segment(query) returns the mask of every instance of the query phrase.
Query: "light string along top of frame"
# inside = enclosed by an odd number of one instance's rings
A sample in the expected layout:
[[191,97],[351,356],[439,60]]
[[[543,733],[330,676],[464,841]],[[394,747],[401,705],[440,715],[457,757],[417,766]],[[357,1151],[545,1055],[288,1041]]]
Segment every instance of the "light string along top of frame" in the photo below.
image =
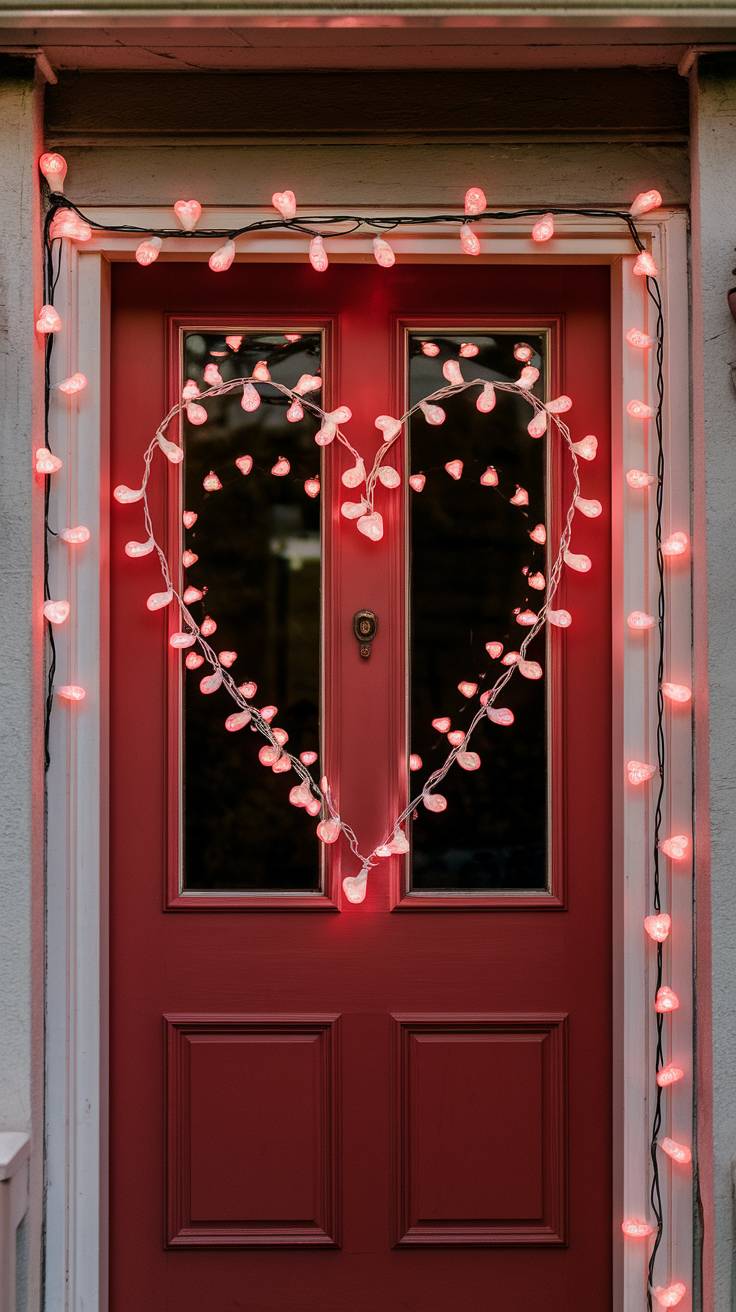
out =
[[[330,263],[325,241],[365,230],[372,235],[373,255],[380,267],[390,269],[397,258],[385,234],[405,227],[458,226],[462,253],[472,257],[482,252],[477,226],[534,218],[530,236],[539,247],[554,239],[556,216],[607,218],[626,225],[637,255],[633,271],[642,277],[655,311],[655,335],[633,326],[625,335],[632,349],[655,350],[656,406],[630,399],[626,411],[633,420],[655,421],[657,473],[632,468],[626,475],[628,486],[637,493],[655,483],[655,536],[657,572],[657,614],[634,610],[626,619],[631,632],[655,629],[657,643],[656,764],[629,759],[625,766],[628,783],[637,788],[656,778],[653,822],[652,913],[645,918],[645,932],[656,945],[656,979],[655,1102],[650,1134],[651,1178],[650,1202],[653,1219],[627,1215],[620,1227],[627,1240],[650,1243],[646,1275],[646,1307],[675,1308],[689,1293],[682,1279],[655,1284],[665,1221],[660,1176],[661,1153],[666,1154],[676,1169],[688,1166],[693,1156],[689,1147],[662,1136],[665,1091],[684,1077],[683,1069],[665,1058],[665,1017],[680,1005],[673,990],[664,985],[664,945],[671,931],[671,918],[662,908],[661,857],[682,865],[692,859],[690,835],[662,836],[667,764],[665,712],[690,705],[691,688],[665,680],[666,626],[666,565],[689,551],[688,535],[679,529],[664,537],[664,318],[656,262],[638,233],[636,219],[660,207],[662,198],[654,188],[637,196],[628,211],[587,207],[529,207],[511,210],[489,210],[482,187],[468,188],[463,212],[426,215],[298,215],[294,192],[276,193],[271,200],[279,218],[259,219],[232,229],[199,228],[202,206],[195,200],[175,202],[174,211],[179,227],[157,228],[101,223],[89,217],[62,192],[67,169],[63,156],[53,151],[44,154],[38,164],[49,188],[44,228],[44,300],[35,325],[45,342],[44,446],[35,452],[35,474],[45,480],[46,547],[44,569],[44,605],[49,645],[46,706],[46,765],[49,761],[49,728],[55,693],[69,706],[83,702],[86,689],[77,683],[55,687],[56,665],[55,626],[68,620],[70,603],[51,598],[49,581],[50,541],[59,539],[73,549],[89,541],[90,534],[84,525],[55,530],[49,520],[51,479],[62,468],[50,445],[51,361],[55,336],[64,326],[53,304],[61,265],[61,252],[55,264],[55,242],[87,242],[95,230],[142,235],[135,257],[143,267],[156,261],[166,239],[186,237],[218,241],[208,261],[213,272],[226,272],[237,256],[236,241],[258,231],[286,230],[305,235],[309,259],[316,272],[324,272]],[[272,752],[286,755],[268,720],[244,697],[173,586],[165,552],[155,540],[146,495],[153,457],[160,449],[177,463],[181,457],[166,449],[165,427],[183,408],[179,403],[162,422],[144,454],[144,480],[140,492],[147,531],[158,556],[166,591],[176,598],[192,640],[240,708],[237,714],[265,737]],[[362,858],[355,833],[340,817],[325,779],[317,786],[301,758],[288,757],[313,808],[327,811],[328,842],[343,832],[354,855],[363,863],[356,881],[364,880],[377,852]],[[421,797],[428,796],[467,745],[468,738],[517,667],[511,666],[497,679],[462,740],[426,782]],[[526,647],[544,622],[564,562],[574,510],[574,499],[568,512],[546,600],[517,654],[523,662]],[[374,515],[373,496],[384,457],[410,412],[388,433],[366,480],[367,516]],[[334,423],[334,436],[360,458],[331,416],[294,390],[272,383],[282,394],[305,404],[323,423]],[[485,381],[459,376],[422,402],[432,404]],[[56,386],[72,401],[88,384],[80,371]],[[579,492],[576,454],[568,429],[553,413],[549,415],[572,454],[576,496]],[[263,379],[239,379],[201,394],[203,400]],[[410,817],[416,798],[396,820],[396,829]],[[547,408],[527,393],[536,414]],[[378,542],[383,533],[365,535]]]

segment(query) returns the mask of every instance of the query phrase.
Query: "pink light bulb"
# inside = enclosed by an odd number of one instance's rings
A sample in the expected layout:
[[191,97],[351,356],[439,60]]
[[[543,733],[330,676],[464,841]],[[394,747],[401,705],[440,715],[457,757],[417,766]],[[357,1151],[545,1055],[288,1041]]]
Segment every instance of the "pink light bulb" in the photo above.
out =
[[586,573],[591,570],[592,564],[590,557],[583,553],[574,553],[568,550],[564,551],[564,561],[569,567],[577,572]]
[[463,385],[464,379],[459,362],[451,359],[446,361],[443,365],[442,372],[444,377],[450,385]]
[[463,680],[457,686],[460,692],[465,698],[469,699],[475,695],[478,689],[477,683]]
[[666,538],[662,545],[662,553],[664,557],[670,558],[683,556],[687,553],[689,546],[689,538],[686,532],[681,531],[677,531]]
[[398,471],[393,466],[383,465],[378,468],[378,478],[382,485],[388,489],[394,489],[401,485],[401,477]]
[[485,648],[487,653],[491,659],[497,659],[502,655],[503,649],[503,643],[496,641],[490,641],[485,644]]
[[71,607],[68,600],[51,600],[44,603],[43,608],[43,613],[47,621],[54,625],[60,625],[66,622],[69,616]]
[[350,520],[355,520],[360,518],[366,514],[370,509],[369,502],[362,497],[361,500],[357,502],[346,501],[341,504],[340,512],[343,517]]
[[253,375],[258,381],[267,382],[271,381],[271,374],[268,366],[266,360],[258,360],[254,366],[252,371]]
[[373,237],[373,249],[374,257],[378,265],[383,268],[391,268],[395,263],[395,254],[389,242],[380,236]]
[[633,759],[626,762],[626,775],[628,782],[634,786],[639,786],[649,781],[656,773],[658,767]]
[[661,1141],[660,1145],[664,1153],[677,1163],[681,1165],[688,1165],[692,1160],[692,1150],[686,1145],[678,1142],[668,1137],[664,1137]]
[[230,669],[237,659],[237,652],[233,650],[224,650],[218,653],[218,659],[223,668]]
[[692,696],[692,691],[688,686],[676,683],[668,682],[662,682],[661,689],[664,697],[669,701],[675,704],[684,705],[688,704],[691,700]]
[[348,876],[343,879],[342,886],[348,901],[352,904],[360,904],[365,900],[367,888],[367,873],[363,872],[357,876]]
[[77,241],[83,243],[89,241],[92,235],[92,227],[74,211],[70,209],[60,209],[56,211],[49,227],[49,240],[63,239]]
[[423,341],[421,344],[421,349],[423,354],[430,358],[436,357],[440,353],[440,348],[436,343],[428,341]]
[[453,459],[452,461],[446,462],[444,468],[451,478],[456,481],[461,478],[463,470],[463,461],[459,459]]
[[642,251],[638,256],[633,267],[633,272],[636,276],[645,277],[657,277],[658,273],[658,267],[652,255],[646,251]]
[[308,784],[302,783],[291,788],[289,795],[289,802],[296,807],[305,807],[311,799],[311,790]]
[[340,832],[340,824],[336,819],[328,818],[319,823],[316,830],[318,838],[325,844],[330,844],[334,842],[339,838]]
[[683,834],[676,834],[664,839],[659,842],[659,847],[663,854],[672,860],[680,862],[688,859],[690,851],[690,840],[688,836]]
[[186,668],[192,671],[200,667],[204,662],[204,658],[199,652],[189,652],[185,658],[185,662]]
[[351,488],[358,487],[361,483],[365,482],[366,472],[364,461],[358,457],[354,465],[343,472],[341,476],[341,481],[344,486]]
[[410,771],[415,772],[421,769],[423,764],[422,757],[416,753],[411,753],[409,757],[409,767]]
[[257,684],[253,681],[248,681],[238,686],[238,691],[248,700],[252,700],[255,696],[257,692]]
[[460,242],[462,250],[466,255],[475,256],[480,254],[481,247],[479,239],[469,224],[463,224],[460,231]]
[[357,530],[371,541],[376,542],[381,540],[384,532],[383,521],[382,517],[379,512],[374,512],[364,515],[357,520]]
[[602,505],[600,501],[596,499],[588,499],[577,496],[575,499],[575,508],[588,518],[598,518],[602,513]]
[[52,151],[43,153],[39,160],[39,169],[52,191],[62,191],[68,168],[65,158],[58,152]]
[[652,485],[656,481],[655,476],[649,474],[645,471],[637,469],[629,469],[626,474],[626,480],[628,485],[633,489],[638,490],[646,488]]
[[57,696],[68,702],[80,702],[86,698],[86,690],[78,684],[61,685],[57,690]]
[[659,1070],[656,1077],[656,1081],[659,1087],[664,1088],[668,1087],[680,1081],[684,1078],[684,1070],[673,1063],[668,1063]]
[[307,750],[300,753],[300,759],[305,766],[309,767],[317,761],[317,753],[311,750]]
[[284,456],[280,456],[271,468],[271,474],[276,477],[285,477],[290,473],[291,467],[290,462]]
[[655,345],[657,339],[637,328],[630,328],[626,334],[626,341],[631,345],[638,349],[645,350],[650,348]]
[[91,537],[91,532],[86,526],[82,525],[77,526],[64,529],[60,534],[62,540],[71,545],[76,545],[83,544],[89,541]]
[[225,727],[228,732],[236,732],[247,726],[250,722],[252,717],[249,710],[245,709],[228,716],[225,721]]
[[540,680],[543,676],[543,671],[541,665],[535,661],[528,661],[524,659],[519,659],[517,663],[520,675],[530,680]]
[[440,406],[422,401],[419,406],[428,424],[434,426],[438,426],[444,423],[446,418],[446,412]]
[[543,243],[549,241],[554,235],[555,228],[554,217],[553,213],[547,213],[536,221],[532,229],[531,236],[534,241],[538,243]]
[[309,259],[312,266],[317,272],[323,272],[327,270],[329,262],[322,237],[318,235],[312,238],[309,247]]
[[167,607],[173,599],[173,591],[169,590],[157,592],[150,594],[146,603],[148,609],[153,612]]
[[46,447],[41,447],[36,450],[35,455],[35,467],[36,473],[43,475],[50,475],[57,472],[62,468],[63,464],[62,460],[55,456]]
[[526,390],[531,389],[538,380],[540,376],[540,371],[535,366],[527,365],[522,368],[518,381],[518,385]]
[[546,586],[546,580],[544,575],[538,571],[527,575],[527,582],[532,589],[539,591],[543,591]]
[[169,645],[173,648],[178,650],[192,647],[196,641],[195,634],[188,632],[178,631],[172,633],[169,638]]
[[514,714],[509,708],[497,707],[489,704],[486,709],[486,713],[489,720],[503,727],[510,727],[514,722]]
[[410,486],[415,492],[420,493],[424,489],[426,482],[426,477],[423,473],[411,474],[408,480]]
[[222,385],[223,379],[219,369],[212,361],[205,365],[203,377],[208,386],[213,387]]
[[661,1307],[670,1308],[677,1306],[685,1296],[687,1292],[686,1285],[682,1282],[678,1281],[666,1286],[655,1286],[653,1289],[654,1296],[657,1302]]
[[656,1012],[660,1014],[664,1014],[679,1009],[680,1005],[680,1000],[676,993],[668,986],[663,985],[657,991],[654,1007]]
[[272,205],[286,222],[290,222],[295,218],[297,205],[295,194],[292,190],[288,190],[281,192],[275,192],[272,196]]
[[387,443],[392,441],[400,433],[402,426],[402,420],[397,419],[389,415],[380,415],[374,421],[375,427],[382,433],[383,442]]
[[655,618],[651,614],[638,610],[634,610],[627,615],[627,625],[630,630],[637,632],[649,630],[653,628],[655,624]]
[[185,200],[181,199],[176,201],[173,208],[177,219],[182,227],[185,231],[194,231],[202,213],[202,206],[196,199]]
[[482,486],[491,487],[498,487],[498,475],[496,469],[491,465],[489,465],[480,477],[480,482]]
[[551,609],[547,611],[547,620],[552,626],[565,629],[570,627],[572,623],[572,616],[570,612],[564,609]]
[[322,378],[318,375],[306,374],[302,374],[292,390],[299,396],[304,396],[314,391],[320,390],[322,386]]
[[537,439],[543,437],[547,430],[548,424],[548,416],[545,410],[542,409],[536,413],[527,426],[527,432],[533,438]]
[[467,189],[464,199],[464,211],[466,215],[477,215],[483,213],[487,207],[487,201],[485,193],[481,187],[473,186]]
[[203,677],[200,682],[200,690],[203,695],[212,695],[221,687],[223,679],[222,671],[217,669],[210,674]]
[[157,432],[156,436],[160,447],[168,460],[173,464],[180,464],[184,458],[184,453],[183,449],[175,443],[167,439],[161,432]]
[[621,1229],[623,1233],[627,1238],[640,1239],[646,1238],[652,1234],[654,1228],[649,1222],[644,1219],[636,1217],[626,1217],[621,1224]]
[[440,733],[445,734],[451,729],[451,721],[449,717],[438,717],[433,719],[431,723],[433,728]]
[[36,330],[42,334],[48,334],[55,333],[61,330],[62,326],[62,320],[55,308],[45,303],[41,308],[36,323]]
[[202,590],[190,584],[184,591],[182,599],[185,605],[190,605],[202,600],[204,594]]
[[496,394],[495,389],[492,383],[485,383],[476,400],[476,407],[479,412],[485,414],[491,413],[496,405]]
[[658,914],[649,915],[644,918],[644,929],[650,939],[655,942],[662,943],[666,941],[671,931],[671,917],[666,913],[656,913]]
[[266,767],[272,767],[281,755],[281,750],[277,745],[267,744],[260,748],[258,755],[259,762]]
[[572,450],[581,458],[587,461],[592,461],[596,458],[598,447],[598,440],[596,436],[592,435],[586,435],[583,439],[572,444]]
[[572,407],[573,403],[571,398],[567,394],[563,394],[546,403],[546,408],[549,413],[554,414],[567,413]]
[[547,538],[545,525],[539,523],[529,533],[530,538],[536,543],[540,545],[545,545]]
[[208,415],[205,407],[195,402],[189,402],[186,406],[186,413],[188,421],[195,426],[200,426],[206,423]]
[[477,344],[469,342],[462,342],[459,349],[459,355],[463,358],[475,358],[479,353],[480,348]]
[[154,549],[154,542],[153,538],[149,538],[144,541],[129,540],[125,545],[125,554],[132,559],[142,558],[152,553]]
[[530,627],[534,625],[538,618],[537,614],[529,609],[526,609],[519,612],[516,616],[516,622],[523,627]]
[[633,399],[627,403],[626,409],[629,416],[634,419],[640,421],[646,421],[654,416],[655,410],[641,400]]
[[196,382],[192,379],[187,379],[182,389],[182,400],[186,402],[194,399],[200,396],[200,389]]
[[200,626],[201,633],[206,637],[212,636],[217,631],[217,622],[210,616],[205,616]]
[[527,490],[517,484],[515,493],[510,499],[510,504],[519,507],[529,505],[529,495]]
[[88,386],[88,379],[82,372],[76,372],[58,384],[58,388],[64,395],[71,396],[78,394]]
[[508,667],[516,665],[519,661],[520,655],[518,651],[509,651],[501,658],[501,664]]
[[232,239],[228,239],[210,255],[208,263],[211,270],[217,273],[227,271],[232,265],[234,261],[236,253],[235,243]]
[[253,459],[251,455],[247,454],[236,458],[235,465],[243,476],[249,475],[253,468]]
[[136,260],[141,266],[145,267],[149,266],[156,261],[160,253],[162,246],[162,240],[157,236],[152,236],[141,241],[136,249],[135,256]]
[[320,481],[319,477],[315,476],[304,481],[304,489],[307,495],[308,496],[313,499],[320,495]]
[[301,421],[304,416],[304,410],[299,400],[294,399],[287,410],[286,415],[287,421],[293,423]]
[[428,793],[423,796],[423,803],[426,809],[433,813],[438,814],[444,812],[447,808],[447,800],[443,795],[436,793]]
[[121,504],[132,504],[138,502],[143,498],[144,492],[143,488],[131,488],[126,485],[122,484],[115,487],[113,494],[114,499]]
[[203,488],[208,492],[219,492],[222,488],[222,483],[217,474],[212,470],[203,478]]
[[238,352],[243,340],[243,336],[238,334],[225,336],[226,345],[234,352]]
[[659,191],[655,189],[651,189],[646,191],[638,193],[631,205],[629,212],[631,216],[635,218],[658,208],[662,206],[662,197]]
[[244,384],[240,404],[242,409],[247,413],[254,413],[259,407],[261,403],[261,398],[257,388],[249,381]]
[[523,364],[530,362],[534,354],[534,349],[530,344],[523,342],[519,342],[514,345],[513,351],[514,359]]
[[473,771],[479,769],[481,764],[480,756],[475,751],[460,751],[456,757],[457,763],[461,768],[467,771]]

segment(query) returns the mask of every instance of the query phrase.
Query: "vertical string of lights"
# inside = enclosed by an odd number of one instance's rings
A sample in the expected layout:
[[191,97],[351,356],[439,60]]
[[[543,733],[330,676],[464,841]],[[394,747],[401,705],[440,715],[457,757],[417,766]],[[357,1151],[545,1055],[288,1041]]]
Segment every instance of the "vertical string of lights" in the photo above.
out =
[[[166,240],[184,236],[217,242],[208,263],[215,274],[230,268],[237,254],[236,242],[250,233],[283,228],[306,237],[308,258],[316,272],[324,272],[330,263],[325,240],[363,231],[371,238],[374,259],[381,268],[390,269],[397,258],[385,234],[409,226],[457,226],[462,252],[472,258],[482,251],[476,225],[534,219],[530,237],[539,246],[554,238],[556,216],[605,218],[626,225],[637,255],[632,271],[643,279],[655,312],[655,334],[633,327],[626,334],[627,343],[636,351],[654,348],[655,408],[640,400],[628,400],[626,411],[632,420],[655,422],[657,475],[641,469],[627,470],[626,482],[632,491],[656,484],[655,538],[657,581],[657,615],[633,610],[626,618],[630,632],[657,628],[656,764],[633,760],[625,762],[628,784],[641,787],[658,775],[653,809],[652,912],[645,917],[644,930],[656,947],[654,1010],[656,1016],[654,1071],[656,1089],[650,1139],[650,1202],[653,1221],[635,1216],[623,1218],[621,1228],[626,1240],[652,1241],[647,1266],[646,1307],[675,1308],[689,1292],[683,1280],[655,1285],[657,1259],[664,1233],[665,1221],[659,1159],[662,1152],[674,1163],[686,1166],[692,1159],[691,1148],[662,1135],[665,1091],[684,1077],[684,1070],[665,1059],[665,1018],[680,1006],[676,994],[664,982],[664,947],[673,926],[669,914],[662,910],[662,857],[681,863],[690,859],[691,843],[689,835],[662,836],[667,782],[666,709],[690,704],[691,688],[665,680],[667,624],[666,569],[668,558],[682,557],[689,551],[689,536],[679,529],[664,536],[665,447],[664,438],[664,320],[657,265],[637,231],[636,218],[660,207],[662,198],[654,189],[637,195],[629,211],[589,208],[559,207],[490,211],[482,188],[472,186],[465,195],[464,213],[385,216],[348,215],[298,216],[294,192],[276,193],[271,200],[279,217],[257,220],[232,230],[198,228],[203,208],[196,200],[178,200],[173,207],[179,227],[153,229],[130,225],[106,225],[88,217],[62,193],[67,164],[56,151],[42,155],[39,167],[50,188],[44,231],[44,305],[40,308],[35,328],[45,339],[44,446],[35,452],[35,471],[45,482],[46,551],[44,565],[44,608],[49,646],[46,699],[46,761],[49,765],[49,728],[55,695],[70,706],[84,701],[85,687],[74,683],[56,687],[56,647],[53,627],[68,620],[70,603],[53,599],[50,590],[50,545],[57,539],[73,547],[88,541],[91,533],[83,524],[55,531],[49,520],[51,478],[63,465],[50,448],[51,367],[54,337],[64,326],[53,304],[61,266],[61,255],[55,264],[54,246],[57,241],[86,242],[94,231],[141,234],[135,256],[139,264],[146,267],[156,261]],[[70,398],[86,388],[87,377],[79,371],[56,386]],[[310,496],[318,494],[318,480],[307,480],[316,486],[304,489]],[[383,533],[365,533],[373,541],[379,541]],[[322,412],[323,426],[332,417]]]

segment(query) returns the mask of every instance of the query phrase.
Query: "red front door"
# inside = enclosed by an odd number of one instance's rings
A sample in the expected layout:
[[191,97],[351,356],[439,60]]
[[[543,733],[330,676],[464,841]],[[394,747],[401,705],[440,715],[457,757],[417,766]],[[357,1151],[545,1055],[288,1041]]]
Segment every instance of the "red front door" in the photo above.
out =
[[[322,375],[325,408],[351,407],[346,431],[369,465],[379,441],[375,416],[400,414],[443,383],[442,363],[459,359],[466,378],[515,379],[529,354],[548,396],[570,393],[573,438],[597,433],[600,459],[583,467],[583,496],[602,502],[602,518],[576,520],[572,550],[593,556],[590,576],[567,570],[554,606],[571,611],[573,624],[534,639],[543,680],[511,679],[502,699],[514,725],[481,724],[473,741],[481,769],[452,769],[440,787],[448,808],[410,817],[411,855],[385,858],[371,871],[365,903],[350,905],[340,883],[360,868],[345,839],[322,849],[309,816],[288,802],[296,778],[259,763],[264,738],[223,728],[235,707],[224,690],[202,696],[201,676],[167,640],[182,624],[173,607],[151,614],[145,598],[163,586],[155,554],[131,560],[124,543],[144,538],[139,504],[112,509],[111,775],[111,1311],[430,1312],[611,1307],[610,518],[608,403],[608,271],[600,267],[334,264],[321,276],[305,265],[238,265],[219,277],[200,264],[113,267],[112,374],[112,484],[139,485],[144,449],[187,379],[248,377],[259,359],[289,388],[303,372]],[[192,611],[217,623],[210,639],[261,707],[271,705],[294,753],[314,752],[362,852],[370,852],[450,749],[438,718],[464,729],[503,659],[524,637],[516,614],[539,606],[571,484],[559,439],[531,440],[523,400],[506,395],[484,416],[470,391],[447,402],[441,425],[420,410],[390,455],[402,484],[378,489],[384,539],[368,542],[339,508],[361,496],[340,478],[354,463],[337,443],[316,447],[314,419],[286,417],[288,403],[266,384],[257,410],[241,409],[240,392],[208,402],[206,423],[184,423],[185,466],[156,462],[150,488],[154,526],[179,577],[202,592]],[[378,629],[366,658],[352,626],[359,610],[374,612]],[[542,522],[549,532],[546,547],[529,534]],[[320,496],[307,496],[304,481],[320,477]],[[407,486],[408,474],[425,474],[422,490]]]

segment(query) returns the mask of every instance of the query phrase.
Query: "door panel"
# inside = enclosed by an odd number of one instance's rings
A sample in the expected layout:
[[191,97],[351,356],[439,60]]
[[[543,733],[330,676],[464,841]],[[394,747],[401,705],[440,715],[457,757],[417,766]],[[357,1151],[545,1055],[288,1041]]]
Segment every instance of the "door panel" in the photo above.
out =
[[[423,813],[413,826],[414,863],[391,857],[372,872],[366,902],[356,908],[340,899],[340,879],[358,868],[343,841],[318,854],[309,819],[287,805],[289,783],[255,767],[258,739],[224,731],[227,698],[204,698],[167,643],[167,616],[146,611],[145,596],[159,584],[154,560],[128,560],[123,543],[140,534],[135,505],[112,516],[111,1111],[111,1312],[255,1308],[260,1312],[443,1312],[454,1304],[526,1312],[544,1289],[545,1307],[561,1312],[584,1296],[599,1309],[611,1306],[610,515],[575,525],[574,549],[594,555],[594,575],[567,574],[559,600],[574,616],[573,627],[542,642],[543,688],[519,689],[515,726],[478,740],[483,769],[454,780],[448,819]],[[335,443],[322,456],[320,511],[297,486],[319,470],[319,450],[264,414],[253,426],[232,398],[233,411],[185,433],[185,497],[200,496],[198,528],[185,542],[201,559],[189,568],[218,620],[215,646],[239,651],[234,671],[260,683],[256,704],[274,703],[294,742],[311,742],[366,852],[407,799],[409,751],[435,761],[429,710],[465,722],[458,680],[489,678],[485,632],[512,647],[514,606],[529,604],[522,567],[544,568],[543,553],[522,560],[529,526],[546,500],[549,536],[570,489],[560,450],[523,439],[531,515],[510,528],[505,502],[480,502],[477,462],[503,465],[505,494],[518,481],[513,408],[487,417],[488,454],[460,408],[430,433],[415,423],[390,460],[403,473],[426,471],[424,492],[381,491],[384,542],[370,545],[339,514],[347,456]],[[478,365],[509,373],[509,337],[542,347],[549,388],[573,395],[573,436],[598,433],[601,459],[585,469],[584,493],[610,507],[608,270],[535,266],[333,265],[323,277],[300,265],[235,265],[223,278],[196,264],[113,267],[112,484],[136,482],[144,446],[181,386],[180,333],[203,336],[195,369],[220,348],[208,334],[243,334],[254,359],[267,334],[322,333],[325,403],[351,405],[350,438],[370,461],[378,444],[375,415],[402,412],[407,388],[426,386],[407,366],[412,344],[442,331],[442,351],[473,336],[484,347]],[[182,547],[182,490],[173,471],[151,481],[152,512],[175,557]],[[282,562],[309,558],[321,524],[321,594],[285,590]],[[380,626],[369,660],[360,657],[351,618],[363,606],[377,611]],[[304,683],[279,661],[285,647],[311,670],[310,711],[299,722]],[[452,588],[454,578],[478,559],[478,635],[472,627],[472,589]],[[314,631],[321,603],[320,726],[314,708]],[[469,558],[455,531],[459,520],[487,534]],[[294,461],[293,487],[267,473],[274,452]],[[442,469],[462,440],[468,473],[456,484]],[[233,481],[214,495],[199,492],[205,464]],[[247,435],[257,469],[245,477],[232,464]],[[435,550],[445,514],[447,525],[449,565]],[[294,617],[300,609],[307,639],[300,655]],[[414,576],[421,567],[438,579],[434,592]],[[129,389],[144,367],[147,386]]]

